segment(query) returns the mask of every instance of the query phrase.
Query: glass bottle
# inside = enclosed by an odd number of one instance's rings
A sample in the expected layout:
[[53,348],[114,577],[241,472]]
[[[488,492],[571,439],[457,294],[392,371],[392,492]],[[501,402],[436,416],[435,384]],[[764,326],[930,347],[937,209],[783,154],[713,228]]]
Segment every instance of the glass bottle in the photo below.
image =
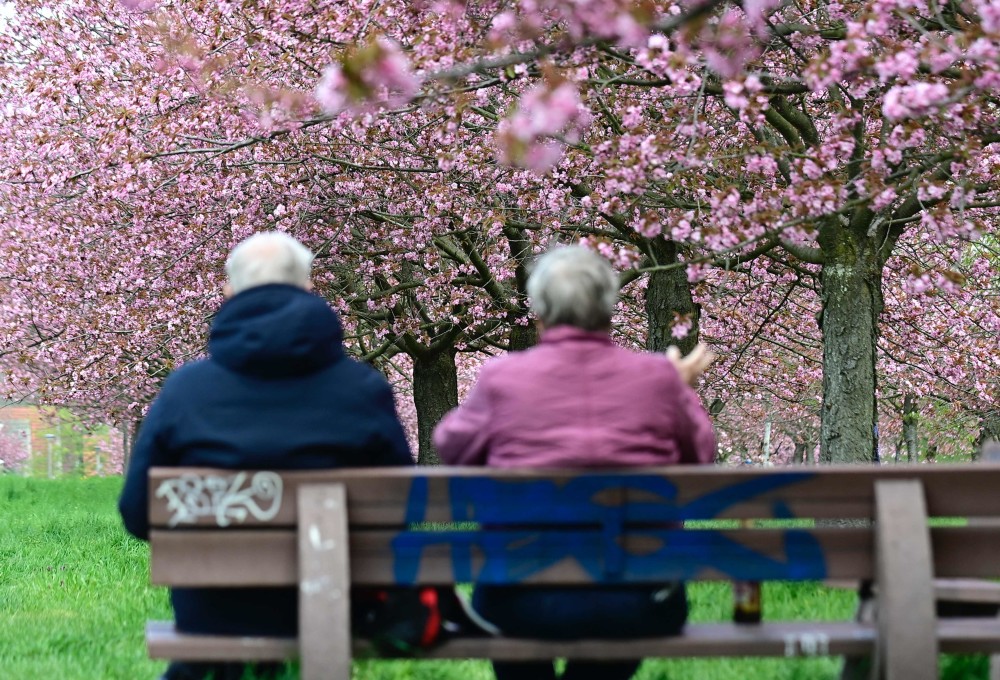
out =
[[[738,580],[733,582],[733,622],[747,624],[761,623],[762,614],[761,582],[749,580]],[[752,527],[752,520],[741,520],[741,526],[746,529]]]
[[760,623],[762,611],[761,602],[761,581],[753,581],[739,580],[733,582],[733,621],[737,623],[748,624]]

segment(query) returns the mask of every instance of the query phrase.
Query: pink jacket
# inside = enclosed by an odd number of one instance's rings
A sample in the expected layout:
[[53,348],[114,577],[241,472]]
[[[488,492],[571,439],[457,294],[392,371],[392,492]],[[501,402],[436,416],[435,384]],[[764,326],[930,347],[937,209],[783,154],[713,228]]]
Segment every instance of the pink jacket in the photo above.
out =
[[713,463],[715,456],[715,442],[710,420],[694,390],[683,383],[675,368],[663,355],[633,352],[614,345],[606,333],[584,331],[564,325],[545,330],[537,347],[493,360],[483,366],[477,382],[461,405],[447,414],[434,431],[434,444],[446,464],[506,467],[613,467]]

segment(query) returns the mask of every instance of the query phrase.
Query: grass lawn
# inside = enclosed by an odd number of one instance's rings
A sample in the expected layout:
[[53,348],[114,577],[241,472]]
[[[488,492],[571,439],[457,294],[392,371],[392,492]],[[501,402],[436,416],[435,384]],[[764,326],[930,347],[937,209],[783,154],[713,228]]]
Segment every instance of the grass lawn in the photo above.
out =
[[[141,680],[157,678],[165,664],[147,659],[142,632],[147,618],[170,619],[166,590],[148,586],[148,547],[124,534],[114,505],[122,482],[119,478],[44,480],[0,475],[0,514],[6,527],[0,535],[0,678],[7,680]],[[646,661],[636,680],[832,680],[838,676],[838,659],[739,659],[710,660],[688,659]],[[808,584],[766,584],[763,597],[766,619],[850,619],[856,602],[853,594]],[[428,662],[400,661],[361,661],[355,664],[354,680],[493,680],[488,663],[480,661]],[[692,621],[725,621],[731,614],[731,594],[728,584],[691,584]],[[988,678],[985,657],[945,657],[942,676],[950,680]]]

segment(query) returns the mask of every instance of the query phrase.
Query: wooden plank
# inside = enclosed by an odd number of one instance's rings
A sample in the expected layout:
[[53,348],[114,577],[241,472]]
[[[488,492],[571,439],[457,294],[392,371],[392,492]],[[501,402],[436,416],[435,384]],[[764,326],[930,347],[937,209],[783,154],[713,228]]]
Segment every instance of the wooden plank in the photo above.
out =
[[935,600],[942,602],[1000,604],[1000,583],[997,582],[963,578],[943,579],[934,579]]
[[[868,655],[874,651],[876,635],[875,626],[846,622],[767,622],[753,626],[724,623],[708,624],[689,624],[681,637],[606,641],[547,642],[508,638],[464,638],[453,640],[422,654],[422,658],[436,659],[491,658],[510,660],[560,657],[583,658],[616,658],[712,656],[785,656],[789,640],[794,643],[792,649],[797,656],[804,652],[802,643],[811,633],[818,653],[822,648],[823,634],[830,655]],[[248,660],[255,661],[278,661],[295,658],[299,649],[296,639],[187,635],[176,631],[172,622],[147,622],[147,644],[151,658],[196,661]],[[1000,652],[1000,620],[981,619],[945,619],[937,622],[937,633],[942,653],[977,653]],[[373,655],[372,648],[366,640],[354,640],[353,650],[356,657]]]
[[[421,658],[438,659],[489,658],[505,660],[521,660],[563,657],[578,659],[628,659],[646,657],[728,656],[794,656],[860,654],[870,654],[874,648],[875,628],[848,622],[770,622],[752,626],[725,623],[688,625],[683,636],[668,638],[643,638],[623,640],[587,640],[560,642],[510,638],[457,638],[433,649],[421,652]],[[219,636],[200,636],[178,633],[171,622],[148,622],[147,641],[151,657],[193,661],[248,660],[282,660],[293,658],[297,649],[295,641],[284,638],[250,638]],[[374,650],[366,640],[355,640],[352,647],[356,657],[374,656]]]
[[392,556],[366,568],[369,577],[392,578],[397,583],[447,581],[490,583],[635,583],[680,580],[816,580],[835,574],[861,574],[872,570],[871,531],[864,529],[845,531],[825,529],[763,530],[711,530],[649,529],[610,536],[602,530],[555,530],[500,531],[490,528],[477,531],[372,533],[358,535],[370,538],[372,543],[360,549],[362,555]]
[[149,658],[183,661],[209,662],[239,660],[252,661],[280,661],[298,658],[298,640],[293,638],[199,635],[181,633],[177,631],[172,621],[148,621],[146,627],[146,639]]
[[876,613],[879,639],[877,660],[886,680],[932,680],[937,678],[938,642],[936,638],[931,545],[922,484],[916,480],[888,480],[876,484],[876,559],[879,593]]
[[1000,578],[1000,530],[994,527],[937,527],[931,528],[934,566],[934,574],[940,578]]
[[[1000,582],[966,578],[935,578],[934,583],[934,593],[936,602],[996,604],[1000,605]],[[825,587],[842,590],[858,591],[860,584],[860,580],[835,580],[829,579],[822,582]],[[932,546],[934,543],[934,533],[932,529]],[[877,583],[873,587],[877,593]]]
[[301,487],[298,496],[300,525],[298,535],[299,581],[299,621],[301,652],[301,676],[303,680],[351,680],[350,583],[346,496],[343,484],[318,484]]
[[[151,561],[152,583],[159,585],[187,586],[242,587],[253,585],[292,586],[297,585],[298,563],[295,533],[288,531],[232,531],[154,531],[151,535]],[[974,527],[936,527],[931,529],[935,574],[943,578],[1000,578],[1000,529]],[[824,552],[827,579],[866,579],[875,577],[871,532],[866,529],[823,528],[808,531],[818,542]],[[395,533],[380,531],[355,531],[350,534],[351,566],[354,582],[359,585],[390,585],[397,582],[392,543]],[[420,584],[446,584],[456,582],[451,549],[445,545],[426,547],[415,578]],[[567,559],[519,579],[517,583],[590,583],[594,580],[581,569],[574,559]],[[721,532],[751,550],[780,556],[780,531],[762,529],[746,531],[737,530]],[[693,580],[730,580],[731,576],[712,569],[705,569],[689,578]],[[623,582],[640,582],[659,579],[655,572],[643,578],[634,575],[637,569],[627,569]],[[625,549],[641,550],[645,541],[640,535],[632,545],[626,537]],[[479,573],[481,557],[473,556],[473,572]],[[517,565],[509,560],[506,569],[515,570]],[[530,554],[522,553],[524,560],[530,559]]]
[[240,530],[207,532],[163,531],[153,530],[150,535],[151,555],[150,563],[151,582],[158,585],[233,587],[264,586],[297,586],[299,579],[296,533],[288,530]]
[[[150,477],[150,510],[152,526],[165,527],[174,519],[190,519],[193,526],[217,526],[219,522],[252,525],[294,526],[297,490],[303,483],[345,482],[351,499],[350,520],[351,524],[399,526],[409,521],[491,521],[512,510],[532,508],[535,512],[521,512],[520,520],[532,523],[585,516],[601,522],[607,508],[605,496],[613,497],[619,489],[602,486],[598,479],[629,486],[625,497],[636,506],[640,514],[626,513],[623,521],[664,520],[679,516],[690,518],[870,518],[874,511],[874,482],[884,479],[919,479],[924,485],[929,516],[1000,517],[1000,497],[993,491],[1000,486],[1000,463],[954,465],[833,466],[779,469],[678,466],[658,469],[581,471],[489,470],[478,468],[387,468],[273,473],[283,484],[279,500],[264,482],[258,495],[251,493],[255,472],[246,472],[238,488],[233,486],[235,471],[182,468],[154,468]],[[207,475],[215,477],[214,494],[190,481]]]
[[[390,585],[400,583],[443,584],[468,581],[531,584],[592,583],[601,579],[617,583],[655,582],[680,578],[704,580],[770,579],[870,578],[873,572],[872,537],[869,529],[830,529],[795,530],[792,541],[784,530],[664,531],[627,533],[614,543],[622,548],[613,570],[605,572],[606,536],[599,530],[562,535],[552,532],[482,532],[469,535],[476,543],[458,541],[459,548],[452,547],[446,534],[430,533],[426,545],[400,544],[398,532],[356,530],[349,535],[352,580],[355,585]],[[153,583],[187,587],[295,586],[298,582],[298,558],[295,534],[289,531],[156,531],[151,534]]]
[[510,638],[474,638],[456,639],[426,653],[426,658],[487,658],[507,660],[522,660],[556,658],[569,658],[583,660],[606,660],[664,657],[760,656],[797,657],[872,653],[876,635],[874,626],[857,624],[853,622],[767,622],[752,626],[729,623],[689,624],[681,636],[661,638],[634,638],[622,640],[585,640],[560,642]]
[[958,618],[939,619],[937,623],[937,636],[940,641],[940,649],[941,653],[963,654],[986,653],[1000,653],[1000,620],[980,617]]

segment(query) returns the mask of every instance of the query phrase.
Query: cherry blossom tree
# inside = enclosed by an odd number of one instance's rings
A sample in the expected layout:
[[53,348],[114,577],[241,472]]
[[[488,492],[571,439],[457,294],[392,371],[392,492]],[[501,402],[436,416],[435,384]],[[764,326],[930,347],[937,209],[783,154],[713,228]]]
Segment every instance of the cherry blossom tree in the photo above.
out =
[[[775,423],[808,423],[821,403],[820,443],[825,461],[871,459],[879,420],[880,374],[899,386],[879,349],[919,332],[902,323],[909,281],[926,281],[945,298],[956,295],[962,260],[982,233],[995,233],[999,14],[989,1],[947,4],[893,0],[797,4],[599,0],[280,2],[265,5],[19,0],[0,41],[4,59],[0,209],[5,227],[0,340],[16,389],[37,391],[43,400],[86,403],[133,418],[171,367],[204,351],[204,327],[219,299],[222,260],[230,245],[259,228],[289,230],[320,252],[317,286],[343,314],[353,350],[370,361],[409,355],[422,434],[457,397],[454,355],[521,347],[531,342],[523,292],[526,259],[554,241],[584,241],[618,264],[633,304],[623,319],[651,350],[705,336],[728,354],[705,384],[732,413],[761,417],[746,399],[748,386],[782,393],[766,400]],[[989,413],[997,383],[985,363],[969,367],[986,387],[960,407]],[[978,323],[988,337],[997,310],[987,303]],[[939,252],[907,251],[911,244],[939,244]],[[929,369],[928,383],[950,379]]]
[[0,472],[18,471],[28,459],[28,444],[26,435],[20,432],[8,431],[0,425]]

